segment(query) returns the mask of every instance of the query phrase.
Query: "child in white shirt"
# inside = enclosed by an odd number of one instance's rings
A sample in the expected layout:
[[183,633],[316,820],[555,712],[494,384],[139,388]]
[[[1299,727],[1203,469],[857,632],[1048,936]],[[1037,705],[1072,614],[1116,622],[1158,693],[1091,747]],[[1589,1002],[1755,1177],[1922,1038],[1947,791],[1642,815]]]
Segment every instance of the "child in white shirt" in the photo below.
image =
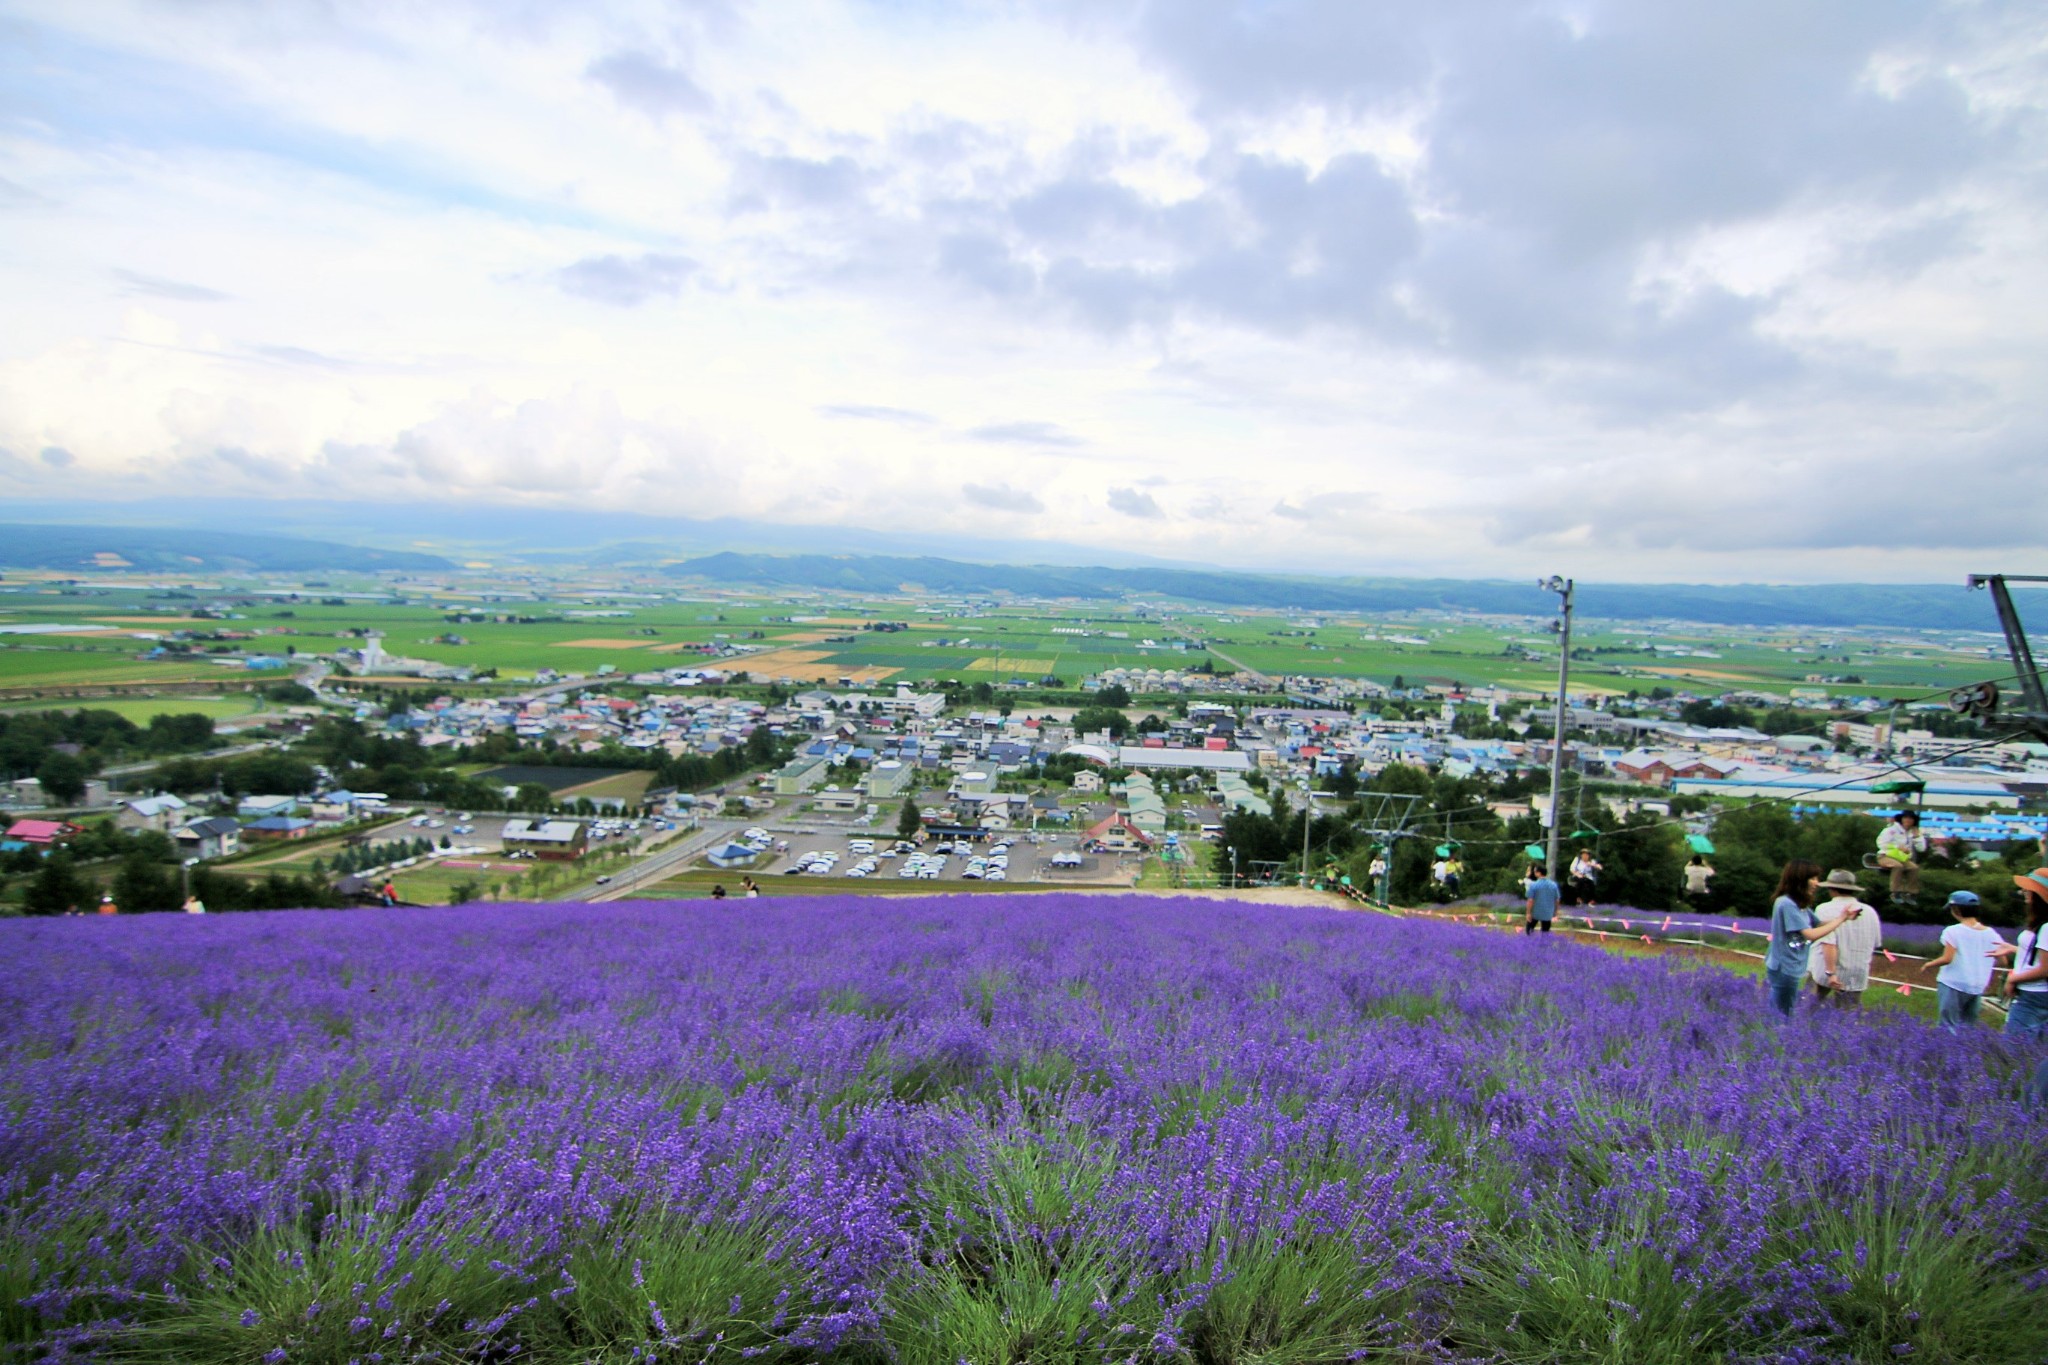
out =
[[1951,894],[1946,905],[1957,922],[1944,929],[1941,935],[1942,954],[1923,965],[1923,969],[1938,969],[1937,979],[1940,1024],[1951,1032],[1976,1023],[1980,1003],[1992,980],[1995,959],[2008,950],[2002,936],[1977,918],[1982,903],[1976,893],[1960,890]]

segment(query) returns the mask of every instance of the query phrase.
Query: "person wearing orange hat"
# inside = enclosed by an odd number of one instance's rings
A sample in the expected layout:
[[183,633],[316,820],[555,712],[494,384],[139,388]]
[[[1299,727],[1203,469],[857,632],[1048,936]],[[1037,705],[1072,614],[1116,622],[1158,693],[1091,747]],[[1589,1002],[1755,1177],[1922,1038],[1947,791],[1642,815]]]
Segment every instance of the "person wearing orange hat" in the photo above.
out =
[[2037,1038],[2048,1037],[2048,952],[2043,951],[2048,934],[2048,866],[2013,878],[2025,901],[2026,920],[2012,955],[2012,965],[2002,990],[2008,1006],[2005,1032],[2012,1035]]

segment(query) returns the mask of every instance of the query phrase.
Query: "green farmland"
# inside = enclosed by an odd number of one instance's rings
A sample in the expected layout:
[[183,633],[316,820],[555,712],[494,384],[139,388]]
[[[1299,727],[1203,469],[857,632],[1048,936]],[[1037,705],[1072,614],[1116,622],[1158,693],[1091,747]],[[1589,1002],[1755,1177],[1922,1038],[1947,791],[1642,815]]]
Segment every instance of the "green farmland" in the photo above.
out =
[[[503,684],[529,679],[542,669],[591,677],[710,665],[765,681],[892,683],[944,679],[996,683],[1058,677],[1069,687],[1107,669],[1245,670],[1275,678],[1302,675],[1432,684],[1498,685],[1539,694],[1555,686],[1555,643],[1544,616],[1487,619],[1411,614],[1382,621],[1355,615],[1079,604],[963,605],[956,601],[727,594],[708,600],[679,597],[670,582],[594,584],[583,578],[529,585],[535,600],[485,600],[502,586],[468,582],[458,572],[437,583],[365,584],[405,600],[264,599],[231,582],[169,602],[142,586],[0,593],[0,624],[197,634],[191,648],[316,657],[362,645],[364,632],[378,632],[388,655],[495,673]],[[1624,693],[1661,687],[1700,692],[1821,686],[1834,693],[1898,697],[1928,694],[2006,672],[2003,660],[1935,633],[1625,626],[1583,619],[1575,636],[1574,688]],[[173,662],[142,661],[148,641],[129,635],[60,636],[0,634],[0,689],[118,685],[147,694],[147,684],[213,681],[232,687],[263,679],[195,657]],[[874,620],[904,623],[904,631],[860,630]],[[198,620],[193,601],[209,595],[216,610]],[[715,658],[692,648],[704,645],[742,650]],[[231,633],[232,644],[210,643],[211,632]],[[1846,681],[1811,684],[1814,674]]]

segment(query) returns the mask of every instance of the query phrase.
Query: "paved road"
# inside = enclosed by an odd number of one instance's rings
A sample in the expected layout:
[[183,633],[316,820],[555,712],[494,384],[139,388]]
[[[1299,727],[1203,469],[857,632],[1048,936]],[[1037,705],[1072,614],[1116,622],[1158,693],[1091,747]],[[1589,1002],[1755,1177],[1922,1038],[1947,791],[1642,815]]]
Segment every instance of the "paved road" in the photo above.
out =
[[566,890],[559,899],[570,901],[605,901],[618,899],[639,887],[653,884],[685,866],[699,855],[729,839],[748,826],[743,820],[718,820],[709,822],[687,837],[612,874],[603,886],[592,880]]
[[279,747],[285,740],[266,740],[227,748],[164,756],[134,763],[111,766],[102,770],[99,776],[112,777],[148,772],[180,758],[211,760],[235,757]]
[[1270,682],[1274,679],[1259,671],[1251,668],[1211,644],[1206,644],[1205,647],[1209,653],[1231,665],[1247,678],[1257,682]]

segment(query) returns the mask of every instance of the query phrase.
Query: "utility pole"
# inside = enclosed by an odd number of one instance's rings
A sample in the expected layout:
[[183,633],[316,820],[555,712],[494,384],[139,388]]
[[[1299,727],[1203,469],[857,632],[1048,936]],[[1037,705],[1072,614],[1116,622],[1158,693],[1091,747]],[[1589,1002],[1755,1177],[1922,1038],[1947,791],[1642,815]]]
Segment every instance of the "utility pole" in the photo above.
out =
[[1313,785],[1308,785],[1303,788],[1304,804],[1304,838],[1301,865],[1301,887],[1306,888],[1309,883],[1310,834],[1313,816]]
[[1570,654],[1570,639],[1574,592],[1573,580],[1554,575],[1545,580],[1539,580],[1538,586],[1559,595],[1561,602],[1561,616],[1554,626],[1560,638],[1559,676],[1555,711],[1549,811],[1550,826],[1547,843],[1546,873],[1555,880],[1558,870],[1561,823],[1560,805]]

